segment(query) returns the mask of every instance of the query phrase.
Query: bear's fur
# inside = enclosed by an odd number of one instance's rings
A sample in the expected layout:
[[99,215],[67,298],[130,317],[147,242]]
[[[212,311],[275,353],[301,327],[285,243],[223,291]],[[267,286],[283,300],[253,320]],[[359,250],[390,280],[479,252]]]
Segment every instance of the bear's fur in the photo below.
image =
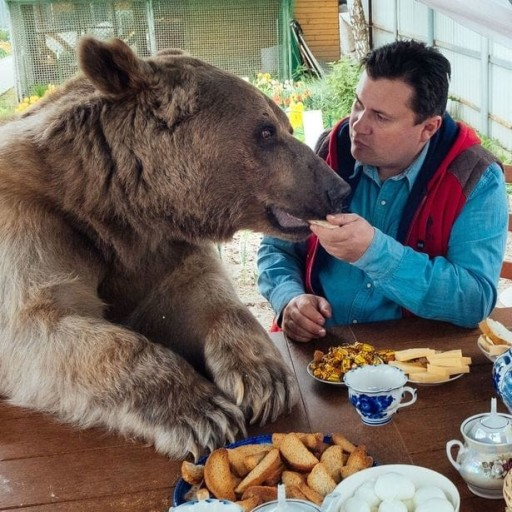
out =
[[221,265],[214,242],[226,241],[239,229],[249,229],[293,240],[304,239],[310,232],[304,219],[321,218],[339,209],[349,187],[312,151],[293,137],[286,115],[259,91],[245,81],[177,51],[165,51],[152,58],[140,59],[121,41],[102,42],[86,37],[79,45],[80,74],[24,114],[0,127],[0,394],[14,404],[55,414],[59,419],[84,427],[99,425],[153,443],[158,451],[175,458],[210,450],[245,433],[245,420],[267,422],[290,410],[296,399],[296,381],[263,328],[241,303]]

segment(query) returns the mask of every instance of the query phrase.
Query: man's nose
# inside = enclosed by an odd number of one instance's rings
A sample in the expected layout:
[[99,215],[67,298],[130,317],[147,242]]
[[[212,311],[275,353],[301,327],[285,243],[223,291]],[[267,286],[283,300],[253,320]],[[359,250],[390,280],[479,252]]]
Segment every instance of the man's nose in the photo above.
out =
[[369,133],[370,127],[368,120],[368,115],[364,112],[359,112],[352,116],[352,128],[356,130],[359,133]]

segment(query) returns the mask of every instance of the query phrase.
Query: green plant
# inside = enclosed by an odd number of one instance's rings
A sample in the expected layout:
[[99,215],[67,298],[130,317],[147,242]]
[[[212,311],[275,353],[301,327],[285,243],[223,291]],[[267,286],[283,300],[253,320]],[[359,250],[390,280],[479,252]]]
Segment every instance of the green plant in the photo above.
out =
[[0,29],[0,41],[10,41],[10,34],[8,30],[4,29]]
[[349,56],[344,56],[339,60],[329,64],[329,71],[323,78],[314,80],[307,81],[306,84],[311,93],[310,102],[310,108],[322,110],[326,124],[330,127],[338,120],[346,116],[350,113],[361,71],[358,61]]
[[512,164],[512,152],[503,147],[498,140],[484,135],[479,132],[479,138],[480,136],[482,146],[489,150],[492,153],[503,163],[508,164]]
[[13,87],[0,96],[0,123],[10,118],[14,115],[17,102],[16,95]]
[[33,93],[31,96],[25,97],[22,100],[16,107],[16,111],[20,112],[37,102],[46,95],[50,94],[54,91],[56,87],[52,83],[47,85],[37,85],[33,86]]
[[41,98],[44,96],[49,89],[50,86],[47,84],[37,84],[32,87],[32,94]]

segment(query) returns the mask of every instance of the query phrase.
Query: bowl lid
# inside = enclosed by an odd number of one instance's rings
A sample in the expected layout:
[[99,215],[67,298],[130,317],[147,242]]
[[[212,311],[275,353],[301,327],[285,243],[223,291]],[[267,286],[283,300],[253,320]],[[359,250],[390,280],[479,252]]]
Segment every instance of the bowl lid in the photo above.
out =
[[512,443],[512,423],[511,418],[507,415],[503,415],[497,412],[496,407],[496,398],[491,398],[491,412],[480,415],[470,418],[464,429],[465,435],[469,438],[476,441],[488,444],[507,444]]

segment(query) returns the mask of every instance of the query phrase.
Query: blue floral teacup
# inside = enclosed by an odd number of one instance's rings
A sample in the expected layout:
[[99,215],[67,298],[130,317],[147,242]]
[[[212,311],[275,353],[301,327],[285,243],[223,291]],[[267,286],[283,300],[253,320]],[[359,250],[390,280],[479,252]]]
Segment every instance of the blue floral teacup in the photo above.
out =
[[[384,364],[362,366],[349,371],[344,375],[344,381],[348,389],[349,400],[354,406],[366,425],[382,425],[388,423],[398,409],[412,404],[417,400],[416,389],[406,386],[407,378],[403,371],[395,367]],[[406,393],[412,395],[408,401],[402,401]]]

